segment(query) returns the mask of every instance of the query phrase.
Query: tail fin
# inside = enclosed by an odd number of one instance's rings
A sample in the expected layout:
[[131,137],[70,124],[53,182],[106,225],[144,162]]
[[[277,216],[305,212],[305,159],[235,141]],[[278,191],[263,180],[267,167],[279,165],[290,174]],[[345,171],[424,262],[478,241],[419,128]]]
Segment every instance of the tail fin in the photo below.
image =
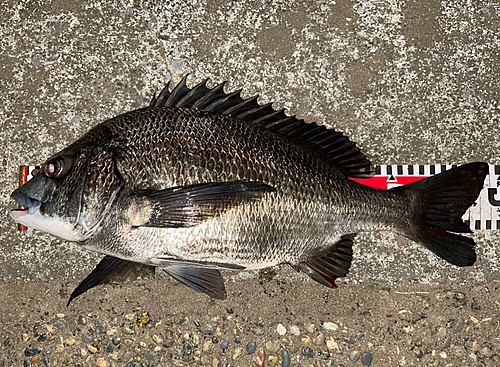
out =
[[399,191],[412,200],[414,210],[412,220],[417,226],[404,232],[406,236],[421,244],[438,256],[452,264],[459,266],[472,266],[476,260],[475,243],[473,239],[449,232],[466,233],[472,233],[469,227],[461,219],[467,209],[474,203],[483,187],[485,177],[488,171],[487,163],[476,162],[463,165],[449,170],[437,175],[408,185],[395,188],[394,191]]

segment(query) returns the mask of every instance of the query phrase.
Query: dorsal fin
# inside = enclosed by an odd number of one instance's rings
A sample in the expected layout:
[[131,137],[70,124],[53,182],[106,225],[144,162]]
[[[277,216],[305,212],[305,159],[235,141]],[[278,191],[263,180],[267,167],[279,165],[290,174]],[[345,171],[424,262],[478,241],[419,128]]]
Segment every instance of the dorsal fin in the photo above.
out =
[[172,107],[195,108],[209,112],[220,113],[251,122],[262,127],[276,132],[290,139],[307,147],[341,170],[349,177],[356,178],[365,178],[373,175],[371,163],[349,138],[334,130],[321,126],[314,122],[306,123],[303,119],[299,119],[294,116],[287,116],[283,110],[275,111],[270,103],[261,106],[257,101],[258,95],[244,100],[240,95],[241,90],[225,93],[223,89],[226,81],[212,88],[206,86],[208,79],[192,88],[186,86],[187,74],[170,92],[168,86],[164,88],[158,97],[154,96],[149,107]]

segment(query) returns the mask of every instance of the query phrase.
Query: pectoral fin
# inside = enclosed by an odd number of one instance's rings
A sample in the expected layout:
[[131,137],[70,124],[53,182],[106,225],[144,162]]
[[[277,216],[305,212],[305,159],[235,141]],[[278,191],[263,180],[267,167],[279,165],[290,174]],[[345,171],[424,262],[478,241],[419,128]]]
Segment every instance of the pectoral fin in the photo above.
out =
[[211,298],[222,300],[226,299],[226,292],[223,279],[218,269],[209,268],[186,266],[178,266],[174,265],[166,268],[160,268],[164,271],[178,281],[194,290],[205,294]]
[[125,281],[129,279],[135,279],[140,276],[149,275],[153,275],[155,270],[154,267],[120,259],[112,256],[105,256],[94,269],[75,289],[70,296],[67,305],[68,307],[72,300],[94,287],[98,285],[108,283],[112,281]]
[[146,193],[137,194],[137,198],[142,197],[148,202],[149,210],[149,218],[143,223],[138,223],[140,226],[174,228],[195,226],[209,219],[246,202],[259,200],[265,194],[276,190],[272,187],[264,183],[256,182],[232,181],[217,183],[206,183],[173,188]]
[[306,274],[314,280],[330,288],[336,288],[335,279],[339,277],[344,277],[348,274],[352,259],[352,246],[355,234],[350,234],[342,237],[340,241],[326,250],[306,261],[291,265],[298,271],[300,271]]

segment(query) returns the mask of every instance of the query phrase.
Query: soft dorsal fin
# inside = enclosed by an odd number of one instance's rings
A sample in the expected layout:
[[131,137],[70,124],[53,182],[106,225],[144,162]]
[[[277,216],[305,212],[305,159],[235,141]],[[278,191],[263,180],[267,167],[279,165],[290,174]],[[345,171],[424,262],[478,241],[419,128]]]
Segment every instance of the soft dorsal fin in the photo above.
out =
[[349,138],[334,130],[321,126],[314,122],[308,123],[293,116],[287,116],[283,110],[275,111],[270,103],[262,106],[257,102],[258,96],[243,99],[240,95],[241,89],[227,94],[223,90],[225,82],[218,85],[211,89],[207,87],[207,79],[192,88],[186,86],[187,74],[170,92],[168,86],[164,88],[158,97],[154,96],[149,107],[163,107],[196,108],[201,110],[223,114],[254,123],[262,127],[276,132],[287,137],[295,142],[302,144],[318,154],[329,162],[342,170],[348,177],[357,178],[365,178],[373,175],[371,163]]

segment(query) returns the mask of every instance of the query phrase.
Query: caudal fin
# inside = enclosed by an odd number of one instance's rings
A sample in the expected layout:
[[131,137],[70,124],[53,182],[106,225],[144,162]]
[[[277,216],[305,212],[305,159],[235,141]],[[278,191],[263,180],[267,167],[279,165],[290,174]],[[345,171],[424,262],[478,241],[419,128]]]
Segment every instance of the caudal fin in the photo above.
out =
[[487,163],[476,162],[463,165],[449,170],[442,173],[414,183],[393,189],[401,192],[413,202],[412,222],[416,224],[413,228],[403,229],[405,235],[415,241],[420,243],[435,254],[450,263],[459,266],[472,266],[476,260],[475,243],[473,239],[453,233],[472,233],[468,225],[462,221],[462,217],[467,209],[474,204],[483,186],[485,177],[488,171]]

